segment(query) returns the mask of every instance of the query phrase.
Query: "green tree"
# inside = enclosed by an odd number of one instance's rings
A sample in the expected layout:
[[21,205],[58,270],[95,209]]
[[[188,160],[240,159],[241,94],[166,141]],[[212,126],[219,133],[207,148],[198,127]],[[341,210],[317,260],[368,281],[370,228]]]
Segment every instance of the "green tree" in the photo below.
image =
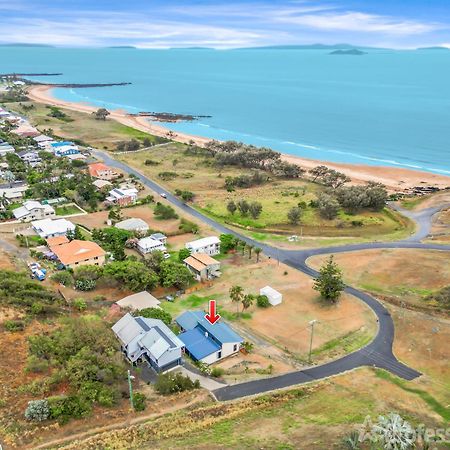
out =
[[159,319],[163,321],[165,324],[169,326],[172,322],[172,318],[171,314],[164,310],[160,308],[145,308],[135,313],[135,316],[141,316],[147,318]]
[[193,276],[189,269],[182,264],[171,261],[164,261],[161,265],[160,275],[161,283],[164,287],[175,287],[181,289],[185,288],[193,281]]
[[254,251],[256,255],[256,261],[258,264],[260,257],[260,253],[261,255],[262,249],[260,247],[256,247],[254,250]]
[[110,114],[110,113],[107,109],[103,108],[99,108],[98,110],[93,113],[96,119],[99,120],[106,120],[107,116],[111,115]]
[[288,211],[287,216],[288,220],[291,225],[296,225],[299,223],[302,213],[302,209],[298,207],[293,207]]
[[326,193],[321,193],[318,198],[318,202],[317,203],[318,209],[320,216],[329,220],[335,219],[339,211],[340,205],[335,197]]
[[343,290],[345,289],[345,285],[343,281],[342,273],[338,265],[334,261],[333,255],[328,260],[320,269],[318,277],[314,279],[314,284],[313,288],[320,293],[323,298],[334,303],[336,303],[339,299]]
[[255,300],[255,296],[252,294],[246,294],[241,301],[243,310],[244,311],[250,307],[251,306],[252,306]]
[[256,299],[257,305],[257,306],[262,308],[266,308],[270,306],[270,303],[268,297],[265,295],[258,295]]
[[249,204],[249,212],[251,216],[253,219],[257,219],[260,215],[262,211],[263,208],[261,203],[256,201],[254,201]]
[[230,214],[233,216],[237,209],[237,207],[234,201],[232,200],[230,200],[227,205],[227,209]]
[[115,261],[104,266],[104,274],[110,276],[119,281],[124,283],[130,290],[134,291],[151,290],[158,284],[159,278],[155,272],[147,268],[143,262],[131,260],[127,260],[123,261]]
[[252,256],[252,251],[254,247],[254,245],[250,244],[246,244],[246,248],[248,249],[249,257],[250,260]]
[[239,306],[242,302],[244,297],[244,291],[242,287],[237,285],[230,287],[229,295],[233,303],[236,303],[237,307],[237,312],[239,315]]
[[189,249],[183,248],[179,250],[178,255],[178,259],[181,264],[185,259],[189,257],[190,255],[191,254]]
[[229,234],[222,234],[220,235],[221,247],[221,251],[225,253],[226,253],[235,248],[237,244],[237,240],[234,235],[227,233]]

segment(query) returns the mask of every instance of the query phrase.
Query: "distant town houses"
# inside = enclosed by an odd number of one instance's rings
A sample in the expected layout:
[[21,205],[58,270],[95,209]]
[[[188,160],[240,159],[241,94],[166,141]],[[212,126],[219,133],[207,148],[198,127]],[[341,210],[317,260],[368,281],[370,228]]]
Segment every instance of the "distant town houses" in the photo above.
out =
[[119,222],[115,224],[115,227],[124,230],[132,232],[145,233],[149,231],[149,227],[147,223],[143,220],[139,218],[130,218]]
[[31,222],[32,227],[35,232],[42,238],[46,239],[50,237],[66,236],[68,232],[73,232],[75,229],[75,225],[71,222],[63,218],[53,220],[48,218],[40,220]]
[[119,320],[112,328],[113,331],[120,342],[122,351],[130,363],[136,364],[139,361],[144,361],[157,372],[160,373],[178,366],[182,363],[182,355],[183,343],[160,319],[151,319],[138,316],[134,317],[128,313]]
[[115,179],[121,175],[108,166],[102,163],[94,163],[88,165],[88,170],[90,175],[94,178],[98,178],[98,179],[110,181]]
[[71,240],[73,241],[62,243],[63,244],[49,246],[50,250],[63,265],[67,268],[75,268],[84,265],[104,265],[106,253],[97,243],[91,241],[77,240]]
[[138,197],[138,190],[135,188],[126,188],[118,187],[120,188],[115,188],[111,190],[106,198],[106,203],[122,206],[126,206],[132,204],[136,202]]
[[205,253],[195,253],[190,256],[183,261],[186,266],[191,272],[194,276],[197,281],[204,281],[213,279],[218,277],[221,275],[220,270],[221,264],[210,256]]
[[41,202],[34,200],[27,200],[20,207],[13,210],[13,214],[16,219],[26,222],[54,217],[56,215],[55,211],[53,207],[47,204],[42,204]]
[[220,239],[216,236],[211,236],[186,243],[185,246],[186,249],[190,250],[191,254],[204,253],[211,256],[218,255],[220,252]]
[[153,238],[149,236],[141,239],[137,242],[137,246],[136,247],[138,252],[144,255],[151,253],[155,251],[160,251],[165,252],[166,250],[166,246],[159,240]]
[[10,143],[5,142],[2,140],[0,140],[0,157],[4,157],[9,153],[14,153],[15,151],[14,147],[9,144]]
[[34,137],[33,140],[35,141],[39,148],[44,149],[49,148],[51,144],[55,142],[54,139],[48,136],[41,134],[41,135]]
[[185,352],[191,356],[195,361],[199,361],[207,364],[211,364],[224,358],[239,352],[243,339],[227,324],[221,321],[217,322],[213,325],[205,319],[205,313],[201,311],[186,311],[177,318],[176,322],[183,332],[178,337],[183,343],[185,348]]
[[39,157],[39,152],[34,150],[24,150],[22,151],[17,153],[17,154],[24,162],[28,164],[32,167],[36,167],[41,164],[42,160],[40,156]]
[[0,185],[0,197],[1,197],[9,201],[18,201],[22,199],[24,194],[28,189],[28,185],[23,182],[20,181],[16,182],[6,183]]

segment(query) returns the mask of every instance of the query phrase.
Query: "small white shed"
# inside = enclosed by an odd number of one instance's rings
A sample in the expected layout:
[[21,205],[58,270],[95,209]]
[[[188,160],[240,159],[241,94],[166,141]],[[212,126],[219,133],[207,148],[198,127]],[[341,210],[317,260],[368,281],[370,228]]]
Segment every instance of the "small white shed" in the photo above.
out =
[[260,289],[260,295],[264,295],[268,297],[269,302],[273,307],[282,303],[282,294],[271,287],[270,286],[266,286]]

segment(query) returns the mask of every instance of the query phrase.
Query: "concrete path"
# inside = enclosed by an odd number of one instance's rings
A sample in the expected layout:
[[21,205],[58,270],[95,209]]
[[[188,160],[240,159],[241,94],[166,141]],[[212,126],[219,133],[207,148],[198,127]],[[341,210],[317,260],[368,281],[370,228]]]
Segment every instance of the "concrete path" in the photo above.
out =
[[[392,318],[386,308],[375,298],[350,286],[345,291],[356,297],[369,306],[376,316],[379,327],[377,335],[370,344],[361,349],[332,362],[318,366],[270,378],[258,380],[217,388],[213,392],[218,400],[229,400],[317,380],[344,373],[359,367],[368,366],[383,368],[404,379],[411,380],[422,374],[398,361],[392,351],[394,336],[394,326]],[[101,151],[94,151],[97,157],[104,160],[106,164],[137,176],[143,184],[152,189],[158,194],[165,194],[165,198],[176,207],[214,228],[221,233],[229,233],[252,245],[260,247],[266,255],[278,259],[282,262],[312,277],[318,276],[316,271],[307,265],[307,259],[312,256],[353,251],[390,248],[395,249],[430,249],[450,252],[450,245],[442,245],[419,242],[430,233],[433,216],[443,208],[431,208],[415,213],[408,211],[407,216],[416,223],[416,232],[407,239],[396,242],[384,243],[380,242],[333,246],[315,249],[295,250],[280,249],[254,240],[232,230],[208,217],[181,201],[167,190],[135,169],[122,162],[116,160],[110,155]],[[393,207],[403,213],[403,208]]]
[[191,370],[184,366],[182,367],[178,367],[173,371],[179,371],[184,375],[189,377],[193,381],[199,380],[201,386],[211,392],[213,392],[219,389],[223,388],[227,386],[225,383],[222,383],[200,374]]

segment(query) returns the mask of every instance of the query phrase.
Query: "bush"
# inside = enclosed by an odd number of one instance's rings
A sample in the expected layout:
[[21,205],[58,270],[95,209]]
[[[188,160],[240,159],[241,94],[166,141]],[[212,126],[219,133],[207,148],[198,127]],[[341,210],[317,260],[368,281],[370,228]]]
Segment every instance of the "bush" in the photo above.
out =
[[4,328],[5,326],[6,331],[13,332],[20,331],[24,330],[25,326],[25,322],[21,320],[7,320],[3,322]]
[[87,307],[87,305],[86,301],[82,298],[77,298],[73,300],[73,307],[80,311],[84,311]]
[[57,419],[61,423],[67,423],[72,418],[81,418],[87,416],[91,411],[91,405],[88,400],[76,395],[72,395],[70,396],[65,396],[51,397],[48,399],[48,403],[50,410],[50,418]]
[[200,388],[200,384],[197,379],[194,383],[188,376],[184,376],[178,372],[176,373],[168,373],[159,375],[155,384],[155,390],[159,393],[163,395],[169,395],[175,393],[182,392],[188,390],[192,390]]
[[85,279],[78,279],[77,281],[76,279],[74,286],[76,290],[83,291],[90,291],[95,289],[96,287],[96,282],[95,280]]
[[186,249],[187,248],[183,248],[179,250],[178,255],[178,261],[181,263],[187,258],[189,257],[191,253],[190,250]]
[[223,368],[217,367],[213,367],[211,371],[211,376],[217,378],[221,377],[225,372]]
[[183,218],[180,221],[179,230],[183,231],[184,233],[188,233],[197,234],[199,231],[199,226],[195,223]]
[[45,399],[37,400],[29,401],[27,407],[25,411],[25,418],[32,421],[41,422],[47,420],[50,416],[50,410],[48,401]]
[[146,308],[137,312],[135,315],[141,316],[147,318],[159,319],[163,321],[166,325],[170,325],[172,322],[172,317],[170,313],[159,308]]
[[27,372],[38,373],[42,373],[48,370],[49,366],[49,361],[41,359],[34,355],[31,355],[27,358],[27,362],[25,370]]
[[154,215],[158,218],[164,220],[175,219],[179,218],[175,211],[171,206],[167,205],[167,206],[162,204],[158,202],[155,207],[154,211]]
[[135,411],[141,411],[145,410],[146,406],[146,397],[144,394],[140,393],[135,393],[133,396],[133,406]]
[[270,306],[270,303],[268,297],[265,295],[258,295],[256,301],[257,299],[257,306],[262,308],[266,308]]
[[73,277],[71,273],[67,271],[61,271],[52,275],[51,278],[54,281],[68,287],[72,286],[73,282]]

